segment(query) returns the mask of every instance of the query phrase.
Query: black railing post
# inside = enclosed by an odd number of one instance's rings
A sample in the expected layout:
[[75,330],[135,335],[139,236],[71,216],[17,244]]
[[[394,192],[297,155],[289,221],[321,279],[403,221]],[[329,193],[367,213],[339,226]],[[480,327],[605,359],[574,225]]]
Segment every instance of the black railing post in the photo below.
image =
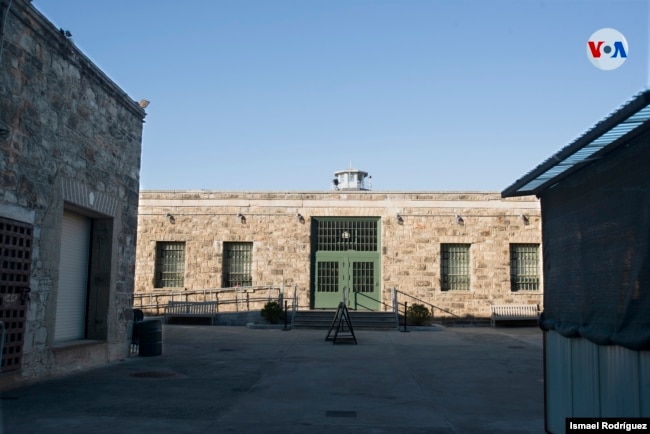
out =
[[407,308],[408,302],[405,301],[404,304],[404,330],[403,328],[402,332],[408,332],[407,327]]
[[287,314],[288,316],[287,304],[287,300],[284,300],[284,327],[283,331],[285,331],[289,330],[288,327]]

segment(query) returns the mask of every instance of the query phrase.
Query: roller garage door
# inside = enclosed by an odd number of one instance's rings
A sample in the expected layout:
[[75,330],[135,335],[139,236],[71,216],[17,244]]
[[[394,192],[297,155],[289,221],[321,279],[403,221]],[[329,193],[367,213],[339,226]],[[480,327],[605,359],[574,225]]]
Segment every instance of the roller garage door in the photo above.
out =
[[56,342],[62,342],[81,339],[85,338],[87,292],[88,292],[88,275],[90,244],[91,220],[84,216],[68,211],[64,211],[62,227],[61,250],[59,272],[59,280],[54,338]]

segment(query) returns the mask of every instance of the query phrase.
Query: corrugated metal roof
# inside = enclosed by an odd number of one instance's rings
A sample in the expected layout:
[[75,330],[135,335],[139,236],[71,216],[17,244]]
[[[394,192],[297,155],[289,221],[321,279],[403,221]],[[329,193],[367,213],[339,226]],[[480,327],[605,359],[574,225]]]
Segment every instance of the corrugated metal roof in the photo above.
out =
[[579,168],[583,164],[597,158],[628,142],[635,136],[650,126],[650,89],[638,94],[616,111],[593,127],[580,137],[542,163],[501,192],[502,197],[530,195],[537,195],[545,189],[553,185]]

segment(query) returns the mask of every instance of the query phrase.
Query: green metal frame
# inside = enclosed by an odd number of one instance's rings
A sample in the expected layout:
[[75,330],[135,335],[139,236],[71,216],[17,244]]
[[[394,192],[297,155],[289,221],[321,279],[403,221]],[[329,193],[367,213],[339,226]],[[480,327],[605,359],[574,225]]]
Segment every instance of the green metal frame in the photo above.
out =
[[381,227],[379,218],[366,218],[317,217],[312,219],[312,307],[316,309],[335,309],[342,300],[344,287],[348,289],[348,307],[357,310],[381,310],[381,258],[380,251]]

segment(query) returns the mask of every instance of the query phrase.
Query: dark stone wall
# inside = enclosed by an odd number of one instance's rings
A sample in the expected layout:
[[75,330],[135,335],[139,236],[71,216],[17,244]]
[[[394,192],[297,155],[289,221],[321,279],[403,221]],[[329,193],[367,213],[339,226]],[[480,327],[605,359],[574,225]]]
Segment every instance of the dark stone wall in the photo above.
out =
[[25,333],[22,379],[54,374],[61,370],[52,354],[54,316],[56,312],[56,299],[63,209],[67,208],[96,219],[99,230],[92,242],[109,242],[108,250],[102,250],[102,264],[91,278],[98,286],[99,295],[90,301],[103,306],[103,313],[97,319],[99,326],[91,331],[92,337],[101,336],[104,345],[78,364],[76,368],[94,365],[125,356],[133,286],[142,130],[145,112],[88,59],[73,43],[25,0],[15,0],[7,11],[8,2],[0,0],[0,18],[7,17],[2,32],[2,50],[0,60],[0,197],[0,215],[34,225],[34,240],[31,276],[31,299]]

